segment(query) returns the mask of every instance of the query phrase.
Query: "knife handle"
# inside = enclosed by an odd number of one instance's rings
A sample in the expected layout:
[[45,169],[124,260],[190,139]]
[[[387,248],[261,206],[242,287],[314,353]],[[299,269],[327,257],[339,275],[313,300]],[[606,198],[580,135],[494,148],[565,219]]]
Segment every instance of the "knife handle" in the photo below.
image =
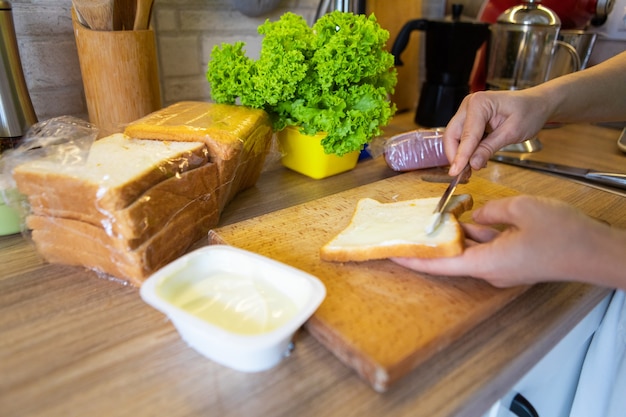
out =
[[612,186],[623,189],[626,189],[626,174],[615,173],[601,172],[588,172],[585,176],[588,180]]

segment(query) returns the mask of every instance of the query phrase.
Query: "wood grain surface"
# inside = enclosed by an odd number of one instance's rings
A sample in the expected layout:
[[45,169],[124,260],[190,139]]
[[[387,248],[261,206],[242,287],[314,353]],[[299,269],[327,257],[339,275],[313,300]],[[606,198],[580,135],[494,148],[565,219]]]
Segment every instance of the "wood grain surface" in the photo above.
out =
[[[183,342],[170,322],[160,313],[142,302],[135,288],[125,286],[80,268],[45,264],[28,240],[19,235],[0,237],[0,414],[4,417],[110,416],[121,417],[166,416],[173,417],[215,416],[228,417],[272,416],[277,417],[308,416],[480,417],[592,309],[611,292],[607,289],[574,283],[536,284],[415,368],[382,394],[376,392],[307,331],[299,332],[292,355],[272,370],[253,374],[240,373],[218,365],[200,356]],[[380,159],[361,162],[354,171],[317,181],[281,168],[265,171],[255,186],[243,192],[223,211],[220,228],[398,175]],[[605,191],[561,178],[492,162],[473,176],[517,192],[560,198],[619,227],[626,228],[626,201],[623,194]],[[572,125],[543,131],[540,135],[545,149],[528,157],[597,168],[625,171],[626,157],[616,147],[620,131],[589,125]],[[411,114],[400,114],[386,130],[389,134],[414,128]]]

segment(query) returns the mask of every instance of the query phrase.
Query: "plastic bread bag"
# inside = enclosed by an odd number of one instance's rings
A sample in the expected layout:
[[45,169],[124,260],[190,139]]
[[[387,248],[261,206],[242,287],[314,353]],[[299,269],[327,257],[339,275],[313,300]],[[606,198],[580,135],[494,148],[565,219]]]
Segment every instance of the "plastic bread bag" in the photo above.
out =
[[17,148],[6,150],[0,157],[0,200],[8,207],[12,208],[17,214],[21,220],[21,228],[24,232],[24,220],[30,211],[30,206],[25,196],[18,191],[12,174],[15,167],[21,164],[43,158],[48,158],[62,164],[82,164],[86,160],[91,146],[98,134],[98,129],[89,123],[77,118],[69,116],[61,116],[34,124],[20,140]]
[[377,157],[383,154],[388,165],[392,169],[396,171],[408,171],[445,166],[449,164],[443,148],[443,129],[435,128],[437,129],[421,129],[409,131],[399,134],[387,139],[380,139],[370,144],[368,151],[373,157]]
[[217,164],[220,181],[218,196],[221,210],[231,201],[238,192],[254,185],[261,173],[272,143],[273,131],[269,116],[265,111],[238,105],[219,104],[199,101],[185,101],[176,103],[147,115],[129,124],[124,131],[127,136],[140,139],[155,139],[173,141],[200,141],[206,144],[213,162]]
[[[20,158],[9,170],[17,188],[29,200],[24,223],[40,255],[49,262],[82,266],[95,271],[105,278],[113,278],[138,285],[151,273],[178,257],[216,225],[223,208],[239,190],[252,186],[261,171],[271,135],[271,127],[259,110],[254,118],[249,112],[236,118],[231,114],[238,109],[219,107],[207,116],[207,106],[193,105],[191,110],[213,119],[212,123],[195,124],[188,122],[188,113],[173,122],[174,126],[164,126],[158,120],[151,124],[142,122],[147,130],[156,128],[155,137],[143,138],[117,133],[90,142],[83,157],[72,158],[73,152],[52,153],[35,160]],[[223,120],[230,121],[229,130],[220,126]],[[169,132],[173,138],[164,137]],[[161,113],[152,116],[158,119]]]
[[69,218],[32,215],[28,217],[28,226],[33,229],[32,240],[39,254],[46,260],[52,263],[81,266],[97,273],[99,277],[139,287],[146,278],[167,264],[185,253],[196,242],[206,235],[211,228],[215,227],[218,221],[217,200],[213,192],[198,197],[164,220],[158,229],[143,239],[127,239],[113,235],[104,228],[91,223]]
[[220,188],[217,164],[211,162],[206,145],[201,142],[179,142],[134,139],[119,133],[95,140],[98,131],[90,125],[78,122],[62,123],[63,128],[49,132],[38,128],[34,137],[30,137],[17,149],[4,159],[6,178],[22,195],[24,229],[40,255],[50,263],[82,266],[92,270],[101,277],[138,285],[150,274],[182,254],[216,225],[219,219],[218,193]]
[[[18,164],[12,170],[13,179],[20,192],[29,197],[31,213],[39,215],[69,217],[100,225],[113,235],[113,227],[108,223],[117,221],[121,212],[137,202],[138,208],[132,211],[133,220],[139,224],[144,223],[145,206],[151,206],[161,213],[168,209],[175,210],[170,201],[177,195],[181,197],[181,205],[186,204],[187,200],[196,197],[204,188],[209,187],[214,191],[214,177],[208,177],[212,182],[200,175],[195,176],[188,181],[185,174],[207,164],[208,158],[206,148],[202,143],[157,141],[132,139],[118,133],[94,141],[85,156],[69,162],[70,157],[58,155],[47,156]],[[154,195],[146,194],[149,190],[154,191]],[[189,182],[189,189],[184,187]]]

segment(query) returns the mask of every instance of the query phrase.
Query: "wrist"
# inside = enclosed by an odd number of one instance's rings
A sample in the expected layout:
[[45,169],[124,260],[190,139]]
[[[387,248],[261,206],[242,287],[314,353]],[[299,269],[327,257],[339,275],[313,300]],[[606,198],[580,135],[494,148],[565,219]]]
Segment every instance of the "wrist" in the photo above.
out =
[[543,114],[547,122],[560,122],[569,120],[567,101],[567,85],[557,80],[553,80],[552,82],[544,83],[535,87],[536,90],[532,93],[536,96],[535,104],[538,111]]
[[580,280],[590,283],[613,288],[618,288],[626,290],[626,256],[624,256],[624,250],[626,247],[626,230],[602,224],[589,237],[589,243],[588,247],[594,249],[585,256],[586,260],[583,264],[580,271],[583,275]]

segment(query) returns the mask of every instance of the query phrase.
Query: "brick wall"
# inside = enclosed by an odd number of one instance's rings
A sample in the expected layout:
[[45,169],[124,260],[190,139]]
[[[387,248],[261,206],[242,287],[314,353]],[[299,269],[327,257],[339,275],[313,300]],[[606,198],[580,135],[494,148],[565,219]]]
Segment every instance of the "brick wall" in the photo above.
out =
[[236,10],[226,0],[182,0],[176,1],[156,0],[155,18],[162,84],[163,99],[165,104],[187,99],[207,99],[210,93],[205,74],[208,61],[213,46],[224,42],[232,43],[238,40],[246,42],[246,49],[249,56],[257,58],[261,39],[257,33],[257,27],[267,19],[276,20],[286,11],[292,11],[302,15],[311,23],[315,14],[318,0],[283,0],[276,9],[269,14],[259,17],[247,17]]
[[82,86],[82,82],[72,27],[70,12],[71,0],[11,0],[12,11],[22,64],[27,84],[35,110],[40,120],[54,116],[67,114],[83,117],[86,113],[86,106]]
[[[304,15],[310,23],[314,16],[318,0],[282,0],[278,8],[269,14],[259,17],[248,17],[238,12],[229,0],[156,0],[153,12],[153,21],[156,32],[160,66],[161,91],[164,104],[187,99],[208,101],[210,92],[205,77],[206,66],[212,46],[223,42],[246,41],[250,57],[258,53],[260,39],[256,32],[256,27],[267,18],[274,20],[287,10]],[[41,120],[61,115],[71,115],[87,119],[87,113],[78,59],[71,21],[71,0],[11,0],[18,44],[26,81],[37,116]]]
[[[155,0],[153,20],[157,35],[157,45],[159,49],[161,89],[164,104],[186,99],[209,100],[209,86],[205,79],[205,71],[211,49],[216,44],[241,40],[246,42],[249,55],[255,57],[258,52],[260,39],[256,32],[256,27],[267,18],[274,20],[287,10],[304,15],[311,23],[319,0],[282,0],[277,9],[265,16],[253,18],[244,16],[233,7],[234,0]],[[19,48],[26,80],[36,112],[40,120],[60,115],[73,115],[86,118],[87,114],[78,59],[70,15],[71,0],[11,0]],[[423,0],[424,15],[430,17],[440,15],[446,0]],[[468,11],[476,11],[476,5],[483,0],[458,0],[466,5]],[[625,49],[623,40],[605,55],[610,56]],[[617,0],[622,5],[626,0]]]

